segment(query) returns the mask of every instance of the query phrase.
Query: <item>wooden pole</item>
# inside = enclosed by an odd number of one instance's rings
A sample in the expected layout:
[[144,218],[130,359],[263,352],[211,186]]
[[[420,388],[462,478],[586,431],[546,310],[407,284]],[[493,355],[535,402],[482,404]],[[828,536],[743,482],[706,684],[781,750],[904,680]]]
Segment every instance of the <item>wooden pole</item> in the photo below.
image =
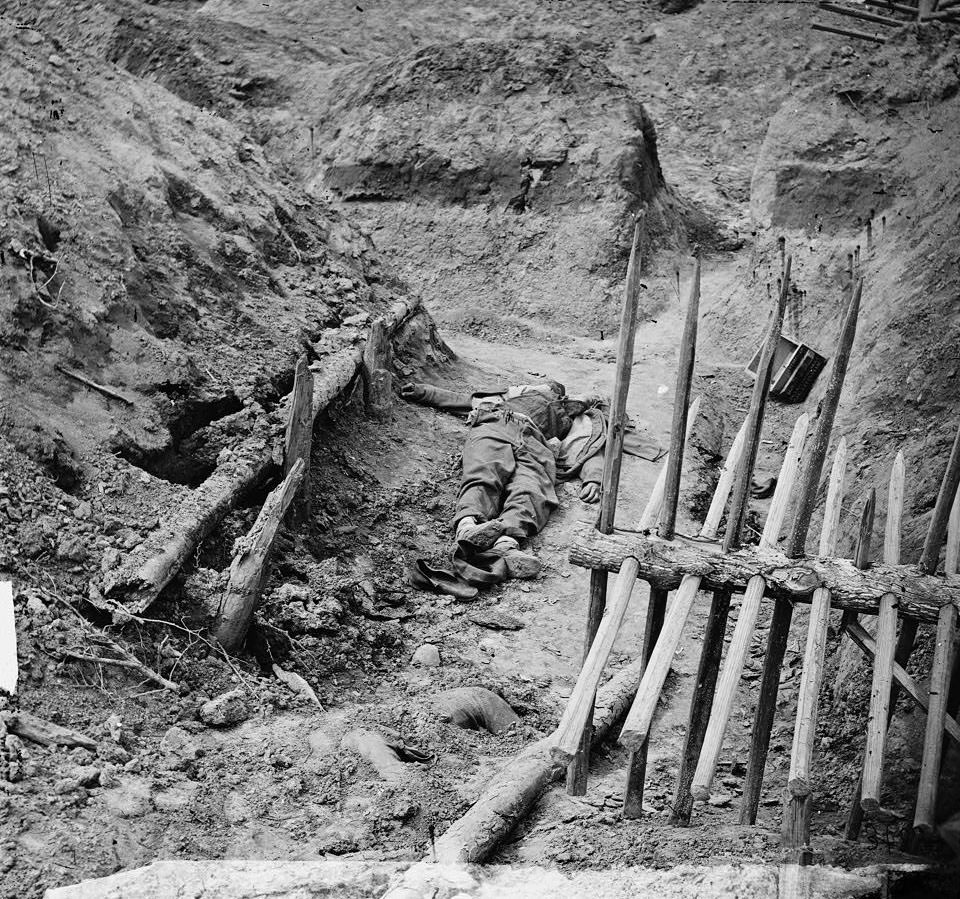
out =
[[[630,386],[636,330],[644,218],[642,211],[635,222],[622,307],[617,356],[617,363],[604,456],[600,507],[597,527],[603,533],[611,534],[614,524],[622,462],[622,450],[627,418],[626,405]],[[585,665],[605,610],[608,576],[606,572],[592,570],[583,655]],[[567,792],[571,795],[585,795],[589,766],[589,754],[591,737],[592,695],[590,701],[591,707],[584,718],[585,727],[580,737],[580,747],[567,772]]]
[[[914,18],[916,17],[916,7],[907,6],[906,4],[894,2],[888,2],[888,0],[865,0],[865,5],[877,8],[884,8],[903,13]],[[902,25],[910,24],[903,21]]]
[[253,527],[243,540],[241,547],[231,563],[229,584],[222,599],[214,632],[216,638],[227,652],[233,652],[241,647],[269,574],[269,560],[277,531],[302,481],[304,464],[298,459],[283,482],[269,494]]
[[[931,574],[936,571],[939,560],[940,549],[948,528],[951,511],[957,495],[957,486],[960,481],[960,430],[958,430],[941,484],[934,510],[929,523],[923,550],[917,567],[922,574]],[[892,719],[903,680],[897,676],[897,669],[905,669],[914,645],[918,628],[918,621],[915,615],[903,618],[894,654],[894,683],[891,688],[888,710],[887,726]],[[856,787],[848,817],[845,835],[848,840],[857,840],[862,823],[861,782]],[[906,605],[902,596],[899,604],[901,612],[906,612]]]
[[833,26],[818,22],[812,22],[810,28],[820,31],[882,44],[886,43],[888,39],[885,37],[861,31]]
[[[786,801],[782,826],[782,843],[786,849],[801,850],[800,863],[806,862],[805,848],[809,846],[812,799],[812,771],[820,689],[824,666],[831,597],[829,589],[819,587],[813,594],[803,668],[799,690]],[[843,490],[844,471],[846,463],[846,441],[842,437],[838,444],[830,477],[818,554],[822,557],[835,557]]]
[[312,412],[313,396],[313,376],[309,369],[307,358],[303,354],[297,362],[285,436],[284,477],[289,474],[297,460],[303,461],[303,477],[301,487],[291,506],[290,515],[290,524],[295,527],[300,527],[309,519],[311,498],[309,474],[312,440],[313,418]]
[[[701,578],[695,575],[685,575],[667,611],[662,629],[644,672],[635,700],[620,735],[619,741],[634,751],[646,741],[654,713],[686,620],[699,589]],[[746,421],[734,440],[713,496],[710,508],[699,533],[700,538],[708,540],[715,538],[737,466],[746,442]]]
[[664,539],[672,539],[676,521],[681,473],[685,442],[685,429],[688,416],[689,400],[695,361],[701,278],[701,264],[698,256],[695,260],[693,276],[688,296],[686,317],[680,348],[671,433],[671,443],[667,466],[664,498],[659,526],[659,534]]
[[[876,632],[876,651],[871,691],[870,708],[867,724],[867,738],[863,769],[860,804],[865,813],[874,814],[879,810],[890,696],[893,680],[893,670],[897,631],[898,604],[895,595],[887,593],[881,599]],[[890,476],[884,546],[884,563],[894,565],[900,563],[901,526],[904,498],[905,465],[902,452],[898,452]]]
[[914,828],[926,834],[933,833],[937,791],[943,747],[943,735],[949,686],[956,636],[957,612],[953,606],[945,606],[941,611],[938,622],[929,693],[930,701],[926,726],[921,771],[914,822]]
[[[670,823],[676,826],[687,826],[692,812],[693,798],[690,789],[706,730],[717,682],[730,606],[730,593],[718,590],[713,595],[703,638],[699,664],[672,806]],[[741,543],[743,521],[746,515],[775,355],[781,334],[783,319],[790,291],[792,257],[787,256],[783,266],[780,292],[764,342],[747,418],[744,424],[746,437],[735,475],[733,492],[723,546],[725,553]]]
[[948,576],[957,574],[960,561],[960,489],[955,496],[948,522],[945,568],[945,572]]
[[[726,728],[758,616],[765,586],[764,578],[759,575],[751,579],[743,599],[732,639],[716,690],[702,747],[692,783],[691,794],[695,799],[704,800],[708,798]],[[778,540],[797,472],[809,424],[809,415],[805,412],[797,420],[786,451],[761,539],[761,545],[774,546]]]
[[[896,685],[909,695],[920,708],[927,710],[929,706],[929,696],[925,687],[915,681],[898,663],[894,662],[893,669],[893,677]],[[876,656],[876,641],[859,621],[851,624],[847,630],[848,635],[871,662]],[[960,745],[960,724],[948,714],[945,720],[944,729],[947,735]],[[856,809],[862,809],[859,802],[860,786],[858,782]],[[849,839],[856,839],[859,828],[854,835],[845,837]],[[862,814],[857,820],[862,823]]]
[[[723,467],[700,534],[712,539],[716,535],[732,485],[738,458],[743,449],[746,433],[746,421],[735,438]],[[644,740],[641,745],[633,746],[630,755],[625,789],[623,814],[625,818],[639,818],[641,814],[646,762],[647,746]],[[651,585],[644,643],[644,662],[641,688],[655,654],[660,646],[666,610],[667,592]],[[671,608],[675,607],[680,596],[679,590]]]
[[552,752],[555,760],[564,764],[572,763],[579,750],[584,732],[592,735],[592,727],[588,726],[593,713],[594,699],[608,658],[626,613],[636,581],[637,563],[635,559],[626,559],[614,584],[613,599],[599,627],[557,728],[552,737]]
[[819,8],[840,15],[851,17],[878,24],[895,27],[903,27],[905,23],[901,20],[861,10],[845,7],[825,0],[819,3]]
[[[787,555],[795,558],[803,555],[823,465],[826,454],[855,335],[863,284],[862,277],[857,282],[848,302],[829,382],[823,400],[809,456],[800,479],[799,500],[793,528],[787,546]],[[792,617],[792,603],[780,600],[775,605],[770,627],[760,685],[760,693],[753,724],[745,785],[741,805],[740,822],[752,824],[756,821],[765,764],[775,712],[780,674]]]

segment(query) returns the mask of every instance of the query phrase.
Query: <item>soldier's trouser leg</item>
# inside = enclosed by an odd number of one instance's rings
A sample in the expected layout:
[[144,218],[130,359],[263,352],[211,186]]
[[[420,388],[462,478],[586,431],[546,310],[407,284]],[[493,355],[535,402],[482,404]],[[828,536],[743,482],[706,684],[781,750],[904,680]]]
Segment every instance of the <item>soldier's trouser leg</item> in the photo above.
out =
[[525,432],[522,444],[514,450],[516,467],[507,485],[500,517],[505,526],[504,533],[519,539],[531,536],[541,530],[558,504],[555,488],[556,476],[556,463],[553,453],[539,440]]
[[470,516],[481,522],[493,520],[500,515],[502,500],[508,484],[516,469],[515,447],[518,442],[519,431],[515,426],[497,421],[475,425],[469,433],[462,452],[462,478],[454,520],[455,524],[465,517]]

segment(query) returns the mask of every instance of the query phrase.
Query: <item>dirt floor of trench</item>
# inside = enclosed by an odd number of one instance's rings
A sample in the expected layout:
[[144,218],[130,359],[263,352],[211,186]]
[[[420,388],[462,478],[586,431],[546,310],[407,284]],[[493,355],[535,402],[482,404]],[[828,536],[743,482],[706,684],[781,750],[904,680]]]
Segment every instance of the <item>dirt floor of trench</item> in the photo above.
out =
[[[269,652],[315,687],[324,711],[288,691],[250,652],[229,660],[202,636],[234,542],[255,519],[263,491],[247,497],[197,553],[187,571],[145,620],[117,621],[88,608],[91,618],[184,688],[182,697],[160,691],[115,667],[75,661],[67,652],[94,654],[98,644],[58,600],[81,602],[100,559],[86,557],[57,531],[102,536],[119,551],[130,550],[183,491],[106,453],[96,458],[97,475],[71,492],[56,489],[45,471],[0,443],[4,511],[24,503],[48,547],[3,558],[17,582],[23,678],[20,707],[90,734],[95,750],[19,747],[22,778],[0,781],[0,896],[36,897],[49,887],[169,858],[420,859],[437,833],[466,810],[504,760],[554,728],[578,670],[589,576],[566,560],[572,530],[595,515],[567,484],[559,489],[561,507],[533,545],[546,564],[538,579],[495,587],[468,603],[416,591],[406,585],[405,568],[414,558],[447,550],[465,424],[453,416],[398,401],[387,419],[367,419],[357,383],[317,424],[312,466],[313,517],[305,529],[285,532],[260,618]],[[807,4],[701,4],[688,14],[665,16],[654,4],[594,3],[579,17],[557,4],[502,3],[489,15],[440,3],[379,11],[375,31],[393,52],[410,51],[456,19],[459,36],[548,34],[585,41],[644,104],[657,126],[664,177],[704,227],[681,246],[664,242],[644,276],[651,301],[639,326],[629,411],[666,448],[684,295],[674,288],[674,266],[689,274],[686,249],[706,237],[702,340],[694,392],[704,395],[704,410],[687,455],[679,531],[697,529],[722,458],[746,410],[752,382],[742,371],[761,332],[774,257],[772,229],[760,234],[750,215],[751,182],[768,125],[796,78],[853,72],[864,53],[841,42],[809,38]],[[718,792],[682,830],[666,824],[708,597],[701,596],[670,675],[655,725],[644,818],[626,823],[618,813],[626,755],[612,744],[599,751],[583,799],[553,788],[499,851],[495,861],[604,869],[629,863],[671,868],[682,862],[780,860],[779,826],[806,616],[798,614],[790,641],[760,817],[753,828],[735,824],[764,627],[760,627],[722,757]],[[408,246],[392,245],[373,227],[374,241],[412,286],[439,297],[434,313],[457,360],[445,360],[437,343],[409,362],[411,373],[460,387],[553,376],[574,392],[610,393],[615,337],[595,329],[557,328],[544,313],[514,330],[488,315],[481,327],[469,328],[469,289],[443,303],[443,282],[429,281],[433,243],[410,229]],[[898,859],[902,823],[868,829],[856,845],[840,839],[862,738],[862,692],[834,702],[826,694],[817,745],[823,759],[813,831],[818,859],[849,865]],[[483,685],[505,697],[522,721],[501,736],[455,728],[432,713],[431,700],[440,690]],[[322,26],[339,41],[310,72],[321,95],[341,66],[378,55],[353,4],[340,4]],[[379,730],[431,756],[393,784],[385,782],[342,739],[356,729]],[[892,798],[907,813],[919,763],[910,753],[924,716],[907,706],[895,735],[888,776]],[[773,477],[797,414],[816,409],[817,389],[804,406],[771,406],[756,474]],[[282,42],[299,23],[269,15],[266,3],[206,3],[211,13]],[[626,459],[617,522],[630,524],[644,504],[659,465]],[[196,711],[205,700],[238,686],[248,693],[245,720],[224,731],[200,724]],[[806,330],[827,351],[837,325],[833,295],[809,297]],[[610,660],[613,671],[635,658],[646,597],[640,592]],[[338,209],[370,226],[372,217],[404,214],[343,200]],[[283,110],[264,131],[281,144],[302,121]],[[439,648],[439,667],[414,665],[413,653],[427,642]],[[263,125],[238,100],[229,113],[253,132]],[[143,55],[144,73],[163,82],[163,57]],[[328,272],[327,300],[343,291],[345,269]],[[808,234],[810,270],[821,275],[828,267]],[[924,408],[922,441],[936,429],[936,409]],[[102,398],[84,393],[77,398],[106,420]],[[308,176],[293,165],[283,177],[299,191]],[[245,332],[240,327],[232,367],[242,369]],[[918,512],[929,510],[932,474],[924,481]],[[860,511],[852,497],[844,511],[847,534]],[[757,533],[767,504],[759,500],[748,525]],[[264,43],[263,67],[284,56]],[[927,671],[929,651],[912,663]],[[357,312],[352,292],[342,314]],[[945,374],[937,390],[955,390]]]

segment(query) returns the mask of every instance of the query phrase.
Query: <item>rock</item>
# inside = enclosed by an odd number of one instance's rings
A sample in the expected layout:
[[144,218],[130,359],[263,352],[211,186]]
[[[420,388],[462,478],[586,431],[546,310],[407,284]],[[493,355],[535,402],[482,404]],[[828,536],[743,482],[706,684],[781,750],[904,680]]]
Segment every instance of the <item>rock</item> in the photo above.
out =
[[110,741],[103,741],[97,745],[97,755],[102,761],[121,765],[125,765],[130,759],[130,753],[123,747]]
[[210,726],[217,727],[226,727],[234,725],[248,719],[252,714],[253,710],[245,693],[242,689],[235,689],[214,698],[203,704],[198,713],[201,721]]
[[432,702],[434,709],[441,718],[465,729],[483,729],[495,734],[502,732],[515,723],[521,721],[519,717],[504,699],[491,691],[480,687],[467,687],[447,690],[436,695]]
[[253,812],[247,800],[239,792],[232,792],[225,799],[223,805],[223,814],[228,823],[234,824],[238,824],[248,820],[252,817]]
[[84,561],[87,556],[87,551],[83,543],[78,537],[67,534],[60,538],[57,544],[56,551],[57,558],[65,561],[80,562]]
[[199,757],[200,751],[190,734],[182,728],[175,726],[167,730],[160,742],[160,751],[169,757],[182,761],[193,761]]
[[478,643],[478,647],[482,653],[490,655],[495,655],[500,645],[494,640],[490,638],[483,638]]
[[441,663],[441,657],[438,649],[434,644],[426,643],[418,648],[413,655],[412,660],[412,664],[428,667],[438,667]]
[[58,68],[64,66],[64,61],[62,57],[57,54],[51,54],[48,59],[48,62],[53,66]]
[[71,768],[69,772],[70,777],[77,780],[82,787],[91,787],[99,785],[100,775],[100,769],[94,765],[82,765]]
[[525,623],[516,617],[494,610],[479,610],[468,615],[468,620],[479,626],[497,630],[518,630],[525,627]]
[[86,501],[81,501],[73,511],[74,517],[81,520],[89,518],[92,513],[92,507],[90,503]]
[[104,801],[108,810],[121,818],[136,818],[148,813],[152,808],[149,785],[145,779],[132,777],[124,780],[116,789],[112,789],[103,794]]
[[199,790],[200,784],[193,782],[187,782],[178,784],[168,789],[153,794],[153,802],[158,811],[165,812],[172,812],[184,810],[194,798]]

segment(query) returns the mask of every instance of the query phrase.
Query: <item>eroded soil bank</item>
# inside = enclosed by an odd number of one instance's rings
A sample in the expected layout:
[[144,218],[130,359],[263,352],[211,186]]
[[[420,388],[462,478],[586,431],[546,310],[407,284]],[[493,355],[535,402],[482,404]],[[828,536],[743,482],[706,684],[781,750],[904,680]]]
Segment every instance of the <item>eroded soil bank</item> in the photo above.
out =
[[[908,456],[908,509],[903,558],[916,558],[956,422],[960,260],[957,232],[957,37],[945,27],[903,31],[895,45],[877,49],[809,31],[809,5],[702,3],[674,16],[653,3],[500,1],[477,8],[444,2],[297,3],[0,3],[2,245],[0,499],[0,576],[14,579],[22,684],[16,707],[90,735],[94,748],[51,748],[13,739],[0,783],[0,894],[19,897],[166,858],[413,861],[478,795],[500,764],[554,727],[578,672],[588,576],[565,560],[571,531],[596,514],[563,485],[560,510],[533,546],[546,564],[538,579],[498,586],[468,604],[411,589],[404,570],[414,558],[446,552],[465,426],[458,418],[398,401],[387,419],[368,418],[357,380],[317,421],[312,466],[313,516],[303,529],[284,531],[252,644],[237,658],[226,657],[207,634],[236,538],[247,532],[278,473],[275,459],[151,609],[134,618],[102,595],[103,582],[235,448],[260,439],[272,460],[296,356],[306,351],[316,371],[360,339],[369,318],[414,295],[427,303],[398,333],[395,376],[463,387],[554,377],[576,392],[609,394],[630,217],[645,202],[652,222],[629,411],[654,439],[667,445],[683,293],[693,245],[704,250],[703,310],[696,391],[705,403],[686,461],[680,532],[693,534],[752,389],[743,369],[759,338],[779,270],[778,236],[795,256],[790,332],[830,356],[847,279],[846,256],[860,242],[869,295],[836,433],[848,437],[853,476],[842,518],[846,555],[868,487],[882,488],[897,448]],[[735,824],[764,631],[759,630],[721,760],[720,790],[684,830],[666,825],[708,600],[702,596],[676,658],[655,727],[644,819],[625,823],[618,814],[626,754],[614,745],[598,754],[585,798],[549,792],[495,861],[573,871],[780,860],[779,825],[807,615],[795,616],[759,824]],[[840,838],[861,752],[869,679],[857,666],[835,682],[839,634],[830,633],[831,666],[822,701],[814,845],[819,861],[850,866],[898,859],[903,820],[868,829],[856,845]],[[439,693],[459,687],[485,687],[507,700],[521,720],[499,735],[455,727],[436,712]],[[887,776],[890,806],[910,816],[924,713],[904,703],[892,733]],[[181,688],[174,695],[117,666],[76,660],[105,651],[64,600]],[[797,414],[815,410],[822,383],[804,405],[770,408],[757,479],[774,476]],[[388,780],[356,752],[356,731],[375,731],[413,751]],[[628,527],[643,506],[659,466],[627,459],[618,521]],[[234,727],[212,728],[197,718],[204,701],[238,687],[247,697]],[[636,657],[646,597],[639,595],[610,661],[614,671]],[[272,662],[307,678],[323,711],[273,677]],[[129,399],[111,399],[63,374],[67,367]],[[769,501],[754,501],[749,527],[758,536]],[[925,680],[930,652],[924,644],[910,669]],[[862,232],[871,215],[876,242],[868,248]],[[944,787],[942,817],[956,798]]]

